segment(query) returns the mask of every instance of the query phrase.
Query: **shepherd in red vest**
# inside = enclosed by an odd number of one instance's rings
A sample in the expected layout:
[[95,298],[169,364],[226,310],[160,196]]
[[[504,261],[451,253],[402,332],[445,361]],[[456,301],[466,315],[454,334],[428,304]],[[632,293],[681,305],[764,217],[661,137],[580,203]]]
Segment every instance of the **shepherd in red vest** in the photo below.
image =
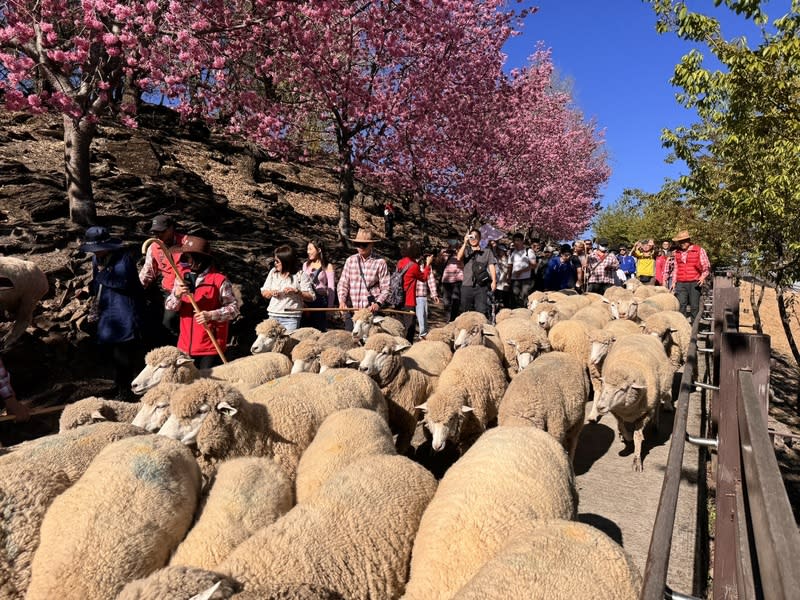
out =
[[[180,318],[180,332],[178,340],[178,348],[195,359],[195,365],[200,369],[210,368],[222,362],[203,326],[207,324],[221,349],[225,352],[228,336],[228,322],[235,318],[239,313],[238,303],[233,293],[232,285],[225,275],[219,272],[213,264],[209,242],[201,237],[189,235],[180,249],[181,262],[185,263],[188,268],[183,280],[176,279],[172,293],[165,302],[166,309],[179,311]],[[187,294],[192,295],[200,310],[196,315]]]
[[680,304],[679,311],[684,315],[688,303],[690,310],[690,317],[693,322],[698,312],[702,287],[710,273],[710,263],[706,251],[699,246],[691,243],[691,236],[687,230],[681,230],[672,240],[678,244],[679,249],[674,252],[674,259],[675,267],[673,283],[671,289],[678,299]]

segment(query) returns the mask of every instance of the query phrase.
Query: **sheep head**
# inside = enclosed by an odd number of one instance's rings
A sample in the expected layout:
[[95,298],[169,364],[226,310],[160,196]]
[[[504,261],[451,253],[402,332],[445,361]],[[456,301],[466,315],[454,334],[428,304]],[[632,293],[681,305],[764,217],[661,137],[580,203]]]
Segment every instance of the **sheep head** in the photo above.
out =
[[636,405],[640,402],[642,394],[646,391],[646,385],[636,379],[630,380],[623,378],[620,382],[612,381],[606,377],[601,378],[602,385],[600,393],[594,404],[594,409],[600,415],[617,410],[630,408]]
[[424,413],[424,425],[432,433],[432,440],[431,444],[434,451],[442,451],[449,440],[457,443],[465,418],[474,411],[467,401],[465,390],[449,388],[445,390],[438,390],[424,403],[415,407]]
[[291,354],[292,363],[291,374],[306,372],[315,373],[320,372],[320,358],[323,348],[315,339],[307,339],[302,341],[294,347]]
[[589,363],[596,366],[601,364],[615,341],[615,337],[608,332],[602,331],[595,331],[589,336],[590,348]]
[[131,383],[131,389],[135,394],[140,395],[162,382],[177,383],[190,383],[199,377],[199,373],[194,364],[193,359],[174,346],[163,346],[150,351],[145,357],[145,366]]
[[368,339],[364,347],[364,356],[359,365],[359,370],[370,376],[382,387],[388,384],[400,367],[399,353],[411,346],[407,340],[386,334],[376,334]]
[[257,337],[250,349],[252,354],[267,352],[273,351],[278,341],[286,337],[287,335],[286,329],[274,319],[268,319],[256,325],[256,331]]
[[170,415],[170,408],[171,398],[175,391],[181,388],[183,384],[171,383],[162,383],[157,386],[147,391],[142,398],[140,410],[132,422],[133,425],[140,427],[152,433],[158,431],[164,424]]

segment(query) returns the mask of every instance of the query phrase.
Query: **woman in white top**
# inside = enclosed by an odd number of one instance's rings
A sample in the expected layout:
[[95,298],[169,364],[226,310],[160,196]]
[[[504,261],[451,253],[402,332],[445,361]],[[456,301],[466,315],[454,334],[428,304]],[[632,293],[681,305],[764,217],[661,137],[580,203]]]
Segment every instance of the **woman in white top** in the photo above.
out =
[[[304,272],[298,268],[296,255],[293,249],[287,245],[277,247],[274,254],[275,262],[274,267],[270,271],[261,289],[262,296],[269,300],[268,311],[268,316],[282,324],[289,333],[298,328],[304,301],[311,301],[316,297],[310,280]],[[289,312],[295,310],[299,312]]]

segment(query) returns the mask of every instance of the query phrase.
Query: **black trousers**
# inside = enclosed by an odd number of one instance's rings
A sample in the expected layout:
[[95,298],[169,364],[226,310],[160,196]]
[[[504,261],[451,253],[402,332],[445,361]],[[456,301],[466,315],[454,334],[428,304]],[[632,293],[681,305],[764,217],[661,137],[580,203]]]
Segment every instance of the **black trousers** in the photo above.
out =
[[679,302],[679,313],[685,314],[687,306],[689,307],[689,313],[693,323],[699,311],[699,307],[701,294],[701,287],[696,280],[691,282],[677,282],[675,285],[675,295]]
[[488,303],[487,288],[483,287],[467,286],[462,285],[461,290],[461,306],[462,312],[475,311],[487,314]]
[[200,355],[192,356],[196,368],[201,369],[209,369],[215,366],[222,364],[222,361],[218,354],[211,355]]
[[135,377],[144,366],[144,349],[141,340],[135,339],[124,342],[109,344],[110,353],[114,372],[113,376],[116,389],[116,395],[117,399],[128,401],[138,400],[131,390],[131,383]]

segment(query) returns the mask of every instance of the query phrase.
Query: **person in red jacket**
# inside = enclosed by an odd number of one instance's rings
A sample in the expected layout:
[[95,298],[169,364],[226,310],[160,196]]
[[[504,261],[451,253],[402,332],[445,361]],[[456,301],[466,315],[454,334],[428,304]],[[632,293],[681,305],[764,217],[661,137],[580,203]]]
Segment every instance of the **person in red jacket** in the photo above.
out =
[[699,306],[702,287],[710,273],[710,263],[706,251],[698,245],[691,243],[691,236],[687,230],[682,230],[672,239],[679,247],[674,253],[674,276],[671,289],[678,299],[680,304],[679,311],[684,314],[688,304],[690,311],[690,318],[693,322],[699,310]]
[[[219,272],[213,263],[209,241],[189,234],[181,247],[181,262],[186,263],[188,270],[182,281],[176,278],[172,293],[165,302],[165,309],[178,311],[180,318],[180,330],[177,347],[193,358],[198,369],[210,368],[223,362],[203,326],[207,324],[224,354],[228,337],[228,323],[239,314],[238,304],[230,282],[226,276]],[[200,310],[195,314],[189,297],[190,293]]]
[[402,321],[405,327],[407,341],[414,343],[416,316],[416,285],[418,281],[426,282],[431,271],[432,255],[427,255],[424,270],[416,262],[422,253],[419,244],[414,241],[403,242],[400,248],[402,257],[398,262],[396,268],[398,272],[408,267],[403,276],[403,286],[405,294],[405,300],[403,310],[410,313],[402,316]]

